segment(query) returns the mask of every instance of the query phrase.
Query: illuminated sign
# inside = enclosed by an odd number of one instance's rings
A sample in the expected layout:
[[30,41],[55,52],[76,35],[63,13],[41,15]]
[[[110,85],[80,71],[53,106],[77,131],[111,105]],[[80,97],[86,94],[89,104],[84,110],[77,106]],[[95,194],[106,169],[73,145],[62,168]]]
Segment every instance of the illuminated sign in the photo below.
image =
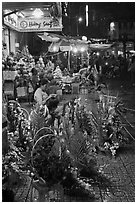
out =
[[41,31],[62,31],[62,18],[60,17],[44,17],[46,18],[38,19],[29,19],[27,18],[19,19],[18,23],[18,27],[21,32],[29,32],[36,31],[34,32]]
[[[20,13],[16,14],[11,14],[4,17],[4,24],[10,27],[15,30],[19,31],[20,32],[32,32],[51,31],[62,31],[62,11],[61,2],[57,2],[53,4],[52,9],[48,11],[48,15],[46,15],[47,13],[47,11],[43,12],[43,14],[44,16],[40,18],[36,18],[39,16],[32,15],[35,13],[33,12],[28,19],[28,17],[21,17]],[[10,13],[11,11],[9,10],[5,10],[6,13]],[[24,12],[25,14],[25,9]]]

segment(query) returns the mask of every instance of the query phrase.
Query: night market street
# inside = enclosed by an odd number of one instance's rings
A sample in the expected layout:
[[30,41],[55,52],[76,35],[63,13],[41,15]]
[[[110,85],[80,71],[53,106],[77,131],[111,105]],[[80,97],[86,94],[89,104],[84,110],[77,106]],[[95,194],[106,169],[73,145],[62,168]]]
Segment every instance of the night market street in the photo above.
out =
[[2,202],[135,202],[135,2],[46,2],[8,2],[2,1],[2,8],[2,191]]
[[[100,166],[100,170],[104,172],[104,173],[112,182],[110,189],[112,190],[111,194],[108,190],[108,193],[101,190],[100,186],[94,187],[93,191],[95,192],[95,200],[92,202],[135,202],[135,141],[132,137],[135,138],[135,133],[134,129],[127,127],[132,135],[131,137],[130,144],[124,148],[118,151],[117,155],[115,159],[108,155],[107,156],[99,152],[97,157],[98,161],[98,165]],[[124,103],[126,107],[133,111],[126,113],[126,117],[131,124],[135,127],[135,112],[134,114],[135,106],[135,87],[129,83],[118,81],[120,80],[113,79],[113,81],[108,80],[107,84],[108,84],[111,95],[115,96],[118,94]],[[23,186],[17,188],[16,199],[22,202],[25,200],[29,202],[30,200],[30,194],[28,195],[29,191],[30,181],[29,179],[25,179]],[[90,111],[95,108],[95,97],[90,94],[88,95],[80,95],[81,99],[86,102],[87,108]],[[22,107],[23,107],[30,111],[30,105],[27,103],[22,103]],[[64,201],[76,201],[71,198],[73,200],[64,197]],[[62,98],[67,101],[70,95],[66,95]]]

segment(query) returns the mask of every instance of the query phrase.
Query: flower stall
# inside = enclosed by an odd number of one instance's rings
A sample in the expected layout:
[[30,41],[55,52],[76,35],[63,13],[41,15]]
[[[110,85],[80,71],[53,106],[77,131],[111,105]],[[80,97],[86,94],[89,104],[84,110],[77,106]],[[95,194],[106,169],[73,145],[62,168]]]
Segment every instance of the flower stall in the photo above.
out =
[[100,166],[98,166],[97,161],[98,152],[109,152],[114,157],[116,156],[117,150],[127,140],[122,131],[122,124],[117,112],[119,103],[115,97],[104,95],[98,90],[99,99],[97,103],[97,116],[87,110],[86,106],[81,103],[81,98],[77,97],[68,100],[63,103],[59,103],[52,113],[50,118],[42,107],[34,107],[30,114],[24,109],[17,102],[12,100],[7,103],[8,135],[9,147],[5,155],[3,155],[3,191],[5,192],[10,191],[13,196],[14,192],[14,183],[19,181],[24,175],[31,177],[31,201],[35,202],[44,201],[42,202],[75,201],[94,201],[96,197],[93,186],[99,185],[104,191],[111,191],[111,182],[100,170]]
[[[72,99],[64,104],[62,107],[60,107],[54,121],[54,126],[40,128],[35,134],[33,140],[33,145],[31,153],[31,163],[33,171],[32,193],[31,197],[32,201],[61,201],[66,200],[71,198],[75,201],[90,201],[94,200],[94,193],[92,187],[93,182],[102,179],[104,182],[104,188],[107,188],[109,186],[109,182],[107,178],[102,174],[98,170],[96,159],[96,151],[95,147],[98,142],[98,132],[92,115],[87,112],[84,106],[80,104],[80,99]],[[38,119],[36,116],[35,120],[35,124],[39,124],[36,122]]]

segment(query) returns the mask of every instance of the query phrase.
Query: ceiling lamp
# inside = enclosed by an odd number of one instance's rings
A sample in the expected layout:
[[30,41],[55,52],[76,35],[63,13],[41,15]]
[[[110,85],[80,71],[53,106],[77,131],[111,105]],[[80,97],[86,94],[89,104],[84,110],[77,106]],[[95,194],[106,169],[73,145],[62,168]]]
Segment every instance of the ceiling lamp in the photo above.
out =
[[34,17],[36,18],[40,18],[45,14],[40,10],[42,9],[36,8],[33,13]]

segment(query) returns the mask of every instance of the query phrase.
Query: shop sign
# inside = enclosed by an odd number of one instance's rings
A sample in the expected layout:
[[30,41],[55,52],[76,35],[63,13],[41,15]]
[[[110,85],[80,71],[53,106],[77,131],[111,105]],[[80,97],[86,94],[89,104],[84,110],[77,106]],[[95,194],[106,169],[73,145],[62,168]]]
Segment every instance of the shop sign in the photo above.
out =
[[18,27],[21,32],[29,32],[46,31],[62,31],[62,18],[60,17],[46,17],[42,19],[29,19],[27,18],[19,19],[19,23]]

